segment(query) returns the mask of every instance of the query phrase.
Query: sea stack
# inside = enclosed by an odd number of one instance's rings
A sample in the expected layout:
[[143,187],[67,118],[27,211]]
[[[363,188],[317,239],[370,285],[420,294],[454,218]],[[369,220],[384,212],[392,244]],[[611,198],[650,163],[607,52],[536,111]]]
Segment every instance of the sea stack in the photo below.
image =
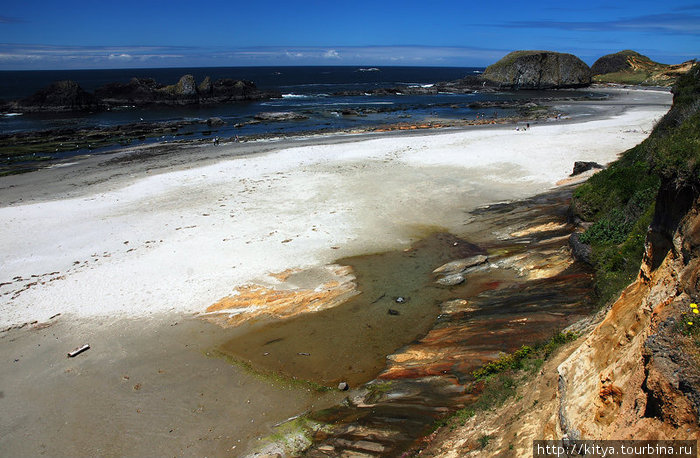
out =
[[482,76],[484,80],[503,89],[552,89],[585,87],[591,85],[591,71],[587,64],[574,55],[548,51],[514,51],[486,69]]

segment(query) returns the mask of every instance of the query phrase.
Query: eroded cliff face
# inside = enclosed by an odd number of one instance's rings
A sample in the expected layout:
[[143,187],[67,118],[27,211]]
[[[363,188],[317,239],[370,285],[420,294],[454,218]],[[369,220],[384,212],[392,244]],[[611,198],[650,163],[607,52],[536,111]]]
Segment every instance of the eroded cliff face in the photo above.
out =
[[[687,322],[694,316],[689,305],[700,300],[700,193],[694,186],[666,183],[658,194],[655,216],[647,235],[644,258],[637,278],[608,310],[602,310],[588,322],[579,323],[576,330],[584,329],[582,337],[563,348],[543,365],[538,375],[519,388],[518,395],[497,409],[479,414],[465,421],[463,425],[444,428],[427,439],[428,444],[421,452],[421,456],[460,457],[469,456],[532,456],[532,440],[558,440],[566,437],[592,440],[603,439],[700,439],[698,420],[700,408],[700,348],[687,333]],[[480,438],[490,438],[485,447]],[[693,325],[700,325],[700,318]]]
[[697,192],[688,186],[678,188],[668,183],[660,191],[654,220],[647,235],[646,252],[638,278],[621,295],[598,326],[558,368],[559,424],[562,434],[570,438],[601,439],[692,439],[698,438],[698,413],[700,409],[700,375],[698,371],[698,348],[684,332],[686,323],[681,317],[698,298],[700,256],[700,203]]

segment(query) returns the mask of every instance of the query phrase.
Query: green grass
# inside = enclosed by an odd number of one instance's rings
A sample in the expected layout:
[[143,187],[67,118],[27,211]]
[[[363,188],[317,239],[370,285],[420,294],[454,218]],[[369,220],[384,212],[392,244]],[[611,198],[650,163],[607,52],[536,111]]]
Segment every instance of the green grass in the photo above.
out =
[[592,80],[597,83],[609,83],[629,85],[641,85],[648,84],[653,85],[647,81],[653,76],[649,73],[644,71],[620,71],[618,72],[609,73],[601,75],[595,75]]
[[523,346],[518,350],[510,354],[505,354],[498,359],[474,371],[472,374],[475,380],[482,380],[492,375],[513,371],[526,370],[531,371],[538,369],[547,358],[559,347],[578,338],[577,334],[569,332],[564,333],[560,332],[549,339],[532,346]]
[[492,436],[488,435],[482,435],[477,440],[479,444],[481,449],[484,449],[493,438]]
[[518,350],[511,354],[504,355],[492,362],[473,372],[473,376],[478,380],[482,379],[490,375],[504,372],[508,370],[518,370],[523,368],[524,362],[533,352],[533,348],[528,346],[523,346]]

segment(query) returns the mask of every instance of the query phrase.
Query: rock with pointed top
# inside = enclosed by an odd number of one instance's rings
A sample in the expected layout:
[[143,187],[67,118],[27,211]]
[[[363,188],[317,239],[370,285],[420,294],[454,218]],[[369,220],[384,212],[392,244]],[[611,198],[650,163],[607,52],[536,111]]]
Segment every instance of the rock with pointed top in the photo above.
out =
[[200,84],[197,89],[197,91],[201,97],[207,97],[211,96],[212,92],[212,84],[211,80],[209,76],[206,76],[202,82]]

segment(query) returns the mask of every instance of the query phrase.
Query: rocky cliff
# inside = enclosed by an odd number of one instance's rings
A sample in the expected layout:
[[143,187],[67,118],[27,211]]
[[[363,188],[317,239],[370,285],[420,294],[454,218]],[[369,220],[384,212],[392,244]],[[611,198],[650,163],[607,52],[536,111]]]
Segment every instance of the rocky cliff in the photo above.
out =
[[661,86],[670,86],[674,84],[679,76],[689,71],[694,62],[690,61],[675,65],[668,65],[655,62],[648,57],[631,50],[625,50],[612,54],[608,54],[598,59],[591,68],[595,82],[604,83],[635,84]]
[[214,82],[207,76],[198,86],[193,75],[183,75],[175,85],[164,85],[151,78],[133,78],[127,83],[116,82],[107,84],[96,89],[94,94],[84,91],[75,81],[63,81],[54,83],[27,98],[8,103],[8,109],[23,112],[62,111],[80,111],[106,109],[111,107],[161,105],[169,106],[192,105],[207,105],[268,99],[282,96],[278,91],[260,91],[252,81],[221,79]]
[[591,72],[589,67],[575,55],[545,51],[516,51],[510,53],[494,64],[486,68],[483,74],[483,79],[502,88],[523,89],[539,89],[584,87],[591,84]]

